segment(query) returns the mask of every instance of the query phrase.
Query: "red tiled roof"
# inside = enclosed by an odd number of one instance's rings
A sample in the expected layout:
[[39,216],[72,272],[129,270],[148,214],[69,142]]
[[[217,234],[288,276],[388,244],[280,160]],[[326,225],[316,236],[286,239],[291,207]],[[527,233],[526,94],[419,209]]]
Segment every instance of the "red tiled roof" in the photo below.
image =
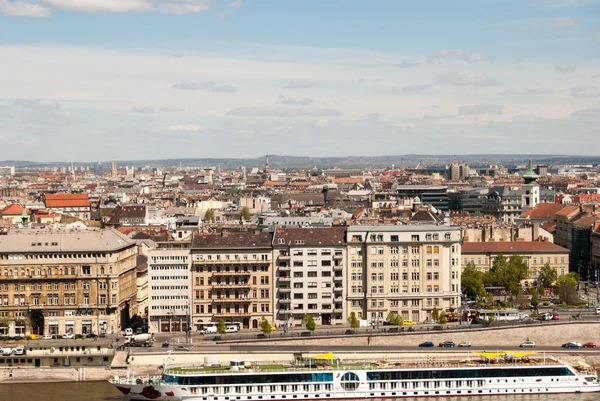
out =
[[528,217],[531,219],[554,219],[556,213],[565,207],[566,205],[562,204],[552,203],[539,203],[535,208],[523,213],[523,217]]
[[[296,245],[296,241],[302,240],[302,246],[324,246],[345,245],[345,237],[346,227],[325,227],[321,228],[292,228],[276,229],[274,241],[275,246],[292,246]],[[283,240],[283,244],[279,244],[281,238]]]
[[0,215],[6,216],[11,215],[22,215],[23,211],[23,207],[16,203],[14,203],[10,205],[1,210],[0,211]]
[[567,216],[574,212],[578,211],[579,210],[579,206],[575,205],[567,205],[562,209],[555,213],[557,214],[554,215],[559,216]]
[[553,243],[538,241],[523,241],[511,242],[500,241],[496,242],[466,242],[461,246],[461,254],[480,253],[488,252],[493,253],[504,253],[508,254],[519,253],[569,253],[568,249],[559,246]]
[[50,208],[55,207],[89,207],[90,205],[88,194],[72,194],[63,193],[59,194],[45,194],[45,201],[46,207]]

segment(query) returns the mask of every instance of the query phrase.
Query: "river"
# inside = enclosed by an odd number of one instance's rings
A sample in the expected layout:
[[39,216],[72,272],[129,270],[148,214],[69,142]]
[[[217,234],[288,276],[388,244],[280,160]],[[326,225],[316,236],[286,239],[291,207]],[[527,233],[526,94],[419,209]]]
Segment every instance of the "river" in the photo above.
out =
[[[0,401],[119,401],[124,399],[119,392],[106,382],[80,382],[76,383],[58,383],[0,384]],[[551,394],[512,396],[481,396],[459,397],[435,397],[435,401],[456,401],[461,400],[484,401],[563,401],[567,399],[571,401],[600,401],[600,393],[592,394]],[[425,398],[402,398],[402,401],[421,401]]]

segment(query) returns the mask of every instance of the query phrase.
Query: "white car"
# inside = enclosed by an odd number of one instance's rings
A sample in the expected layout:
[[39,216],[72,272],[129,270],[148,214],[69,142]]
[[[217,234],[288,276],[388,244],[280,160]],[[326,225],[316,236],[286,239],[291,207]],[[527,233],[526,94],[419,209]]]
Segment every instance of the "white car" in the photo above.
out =
[[525,348],[534,348],[536,347],[536,343],[533,341],[526,341],[522,343],[521,342],[520,347]]
[[50,334],[46,334],[41,337],[44,340],[50,340],[54,338],[54,335]]
[[18,346],[14,348],[13,347],[12,353],[15,355],[26,355],[26,351],[24,346]]
[[472,346],[471,342],[467,341],[465,341],[460,343],[459,342],[458,347],[470,347]]
[[75,338],[74,334],[70,333],[66,334],[65,334],[61,337],[64,339],[73,339]]

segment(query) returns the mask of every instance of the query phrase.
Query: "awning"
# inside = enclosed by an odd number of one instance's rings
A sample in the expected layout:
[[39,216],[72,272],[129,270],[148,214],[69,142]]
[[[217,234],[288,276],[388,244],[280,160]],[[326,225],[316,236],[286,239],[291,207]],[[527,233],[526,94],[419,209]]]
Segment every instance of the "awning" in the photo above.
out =
[[67,321],[66,320],[65,325],[75,325],[75,321]]
[[87,325],[91,325],[92,323],[92,321],[90,320],[84,320],[83,319],[82,324]]
[[312,356],[308,357],[311,359],[326,360],[333,360],[337,359],[331,352],[327,352],[329,353]]
[[488,359],[492,359],[498,357],[503,357],[507,355],[510,355],[517,358],[529,355],[536,354],[536,352],[528,351],[500,351],[496,352],[474,352],[473,354],[477,355],[482,356]]
[[49,321],[48,324],[50,326],[58,326],[58,321]]

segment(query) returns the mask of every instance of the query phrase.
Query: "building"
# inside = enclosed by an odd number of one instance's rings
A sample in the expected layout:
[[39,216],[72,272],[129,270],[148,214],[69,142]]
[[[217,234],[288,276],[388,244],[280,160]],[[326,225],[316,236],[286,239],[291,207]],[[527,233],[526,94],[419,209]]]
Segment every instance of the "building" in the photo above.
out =
[[273,240],[273,258],[274,262],[273,289],[274,321],[281,325],[300,325],[304,314],[312,316],[317,325],[340,325],[346,323],[345,302],[346,258],[345,227],[333,227],[329,228],[298,228],[276,229]]
[[46,193],[44,196],[44,201],[46,209],[51,213],[56,213],[69,215],[84,220],[89,220],[91,215],[91,205],[87,194],[78,194],[62,193],[54,194]]
[[485,215],[489,215],[506,224],[513,224],[524,211],[532,210],[539,202],[554,203],[554,191],[547,189],[541,189],[535,184],[524,184],[522,188],[517,187],[497,186],[491,188],[483,204],[482,213]]
[[460,256],[461,241],[459,228],[440,225],[395,225],[350,226],[347,231],[348,256],[347,289],[347,313],[355,312],[359,319],[368,319],[381,323],[391,311],[399,314],[403,319],[417,322],[430,318],[433,309],[452,311],[460,308],[460,277],[461,273]]
[[134,226],[147,224],[148,216],[148,210],[146,204],[130,204],[128,205],[118,205],[107,214],[104,218],[104,224],[107,226],[117,227],[124,226]]
[[8,336],[31,334],[53,334],[118,333],[136,311],[136,243],[115,230],[68,233],[40,232],[31,230],[30,233],[22,233],[3,236],[0,242],[0,313],[3,319],[0,323],[0,332]]
[[522,199],[521,203],[522,207],[522,212],[525,213],[530,210],[534,209],[540,202],[540,187],[536,180],[540,177],[533,171],[532,161],[530,158],[528,165],[528,169],[523,175],[524,183],[522,187]]
[[467,163],[462,163],[454,162],[449,165],[448,170],[448,176],[449,180],[458,181],[465,179],[469,177],[469,167]]
[[27,217],[27,211],[20,205],[16,203],[13,203],[0,210],[0,225],[19,225],[22,221],[24,212]]
[[263,317],[269,319],[273,316],[272,293],[272,280],[273,276],[271,234],[260,232],[224,232],[219,234],[199,235],[193,239],[191,250],[192,264],[192,315],[193,323],[216,322],[220,319],[237,324],[244,328],[258,328]]
[[191,299],[191,262],[190,249],[191,241],[158,241],[155,248],[148,251],[148,322],[150,331],[157,332],[185,332],[190,325],[191,315],[190,311]]
[[518,255],[522,256],[529,267],[528,277],[524,284],[528,285],[536,280],[542,267],[547,263],[556,269],[558,275],[563,275],[569,273],[569,250],[555,244],[544,241],[517,241],[513,242],[495,241],[493,242],[464,242],[462,246],[462,263],[463,267],[470,263],[474,264],[479,271],[488,272],[491,268],[493,264],[493,259],[500,254],[509,257],[512,255]]
[[448,187],[440,185],[396,185],[396,195],[401,204],[407,204],[406,201],[411,200],[418,197],[422,203],[430,205],[441,211],[449,211],[449,204]]
[[459,189],[453,192],[448,192],[449,202],[449,211],[467,212],[471,215],[481,215],[483,206],[488,192],[488,188],[474,188],[470,187],[470,188]]

